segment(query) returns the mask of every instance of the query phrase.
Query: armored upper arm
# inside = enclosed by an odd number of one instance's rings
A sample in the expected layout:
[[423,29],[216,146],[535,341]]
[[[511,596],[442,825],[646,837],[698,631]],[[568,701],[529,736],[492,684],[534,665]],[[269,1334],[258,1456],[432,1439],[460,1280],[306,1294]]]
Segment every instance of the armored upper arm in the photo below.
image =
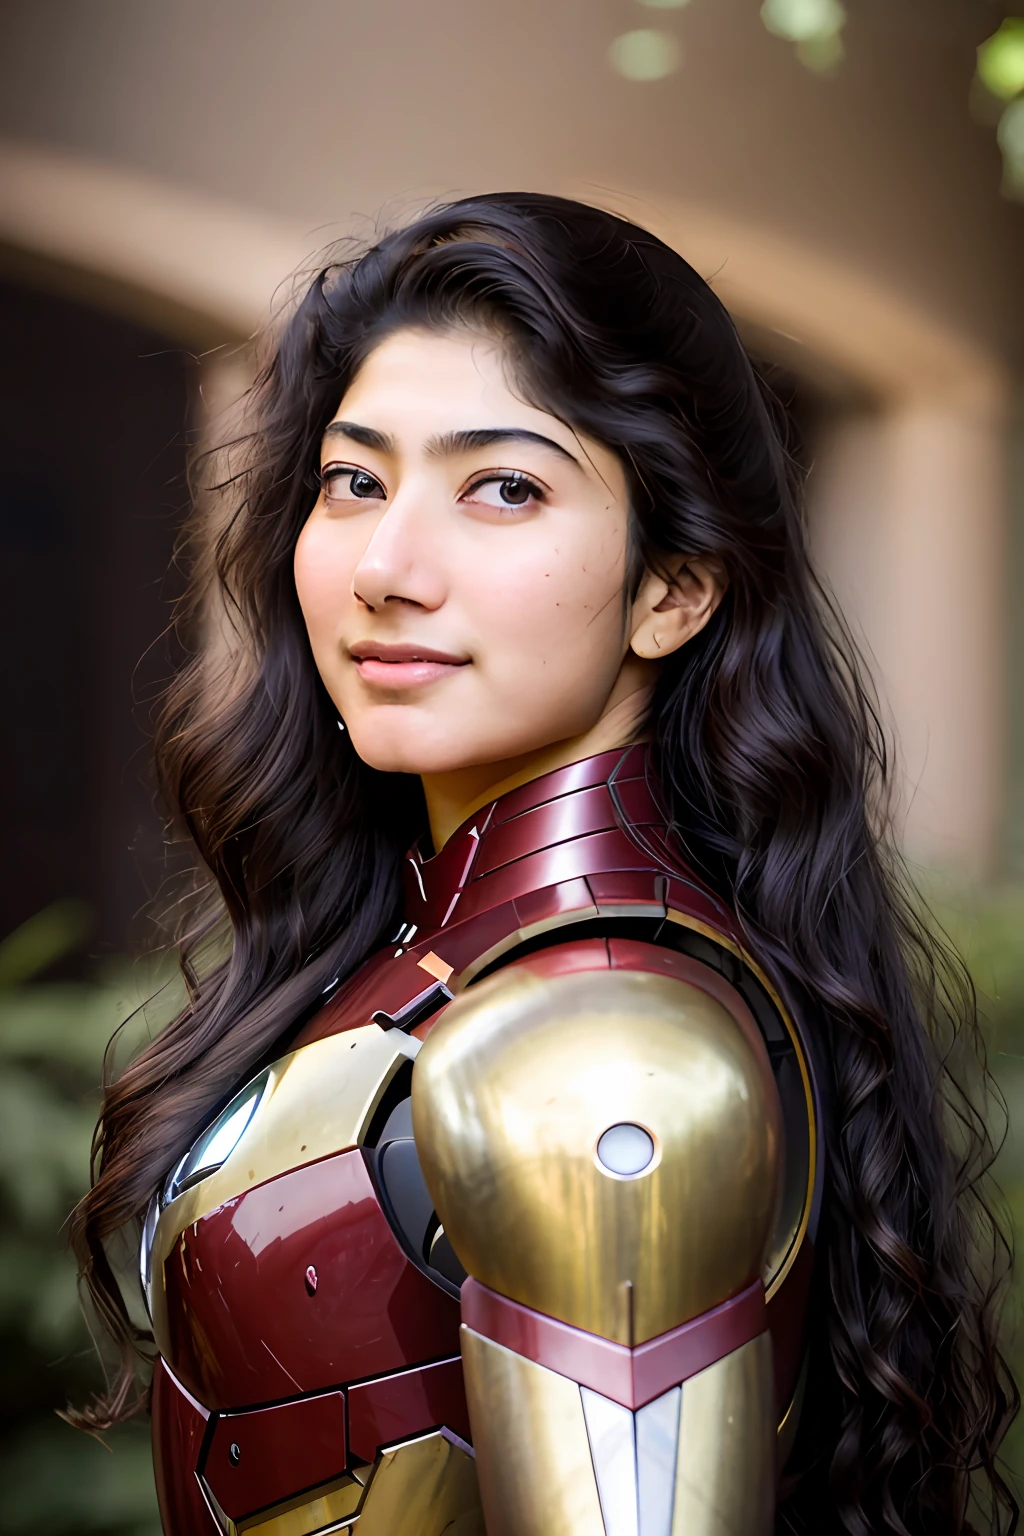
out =
[[452,1004],[419,1053],[413,1080],[413,1125],[424,1172],[447,1236],[471,1277],[463,1287],[463,1358],[488,1536],[760,1536],[772,1528],[776,1425],[762,1271],[780,1198],[782,1115],[768,1056],[753,1020],[678,973],[602,968],[539,975],[527,961],[474,986]]

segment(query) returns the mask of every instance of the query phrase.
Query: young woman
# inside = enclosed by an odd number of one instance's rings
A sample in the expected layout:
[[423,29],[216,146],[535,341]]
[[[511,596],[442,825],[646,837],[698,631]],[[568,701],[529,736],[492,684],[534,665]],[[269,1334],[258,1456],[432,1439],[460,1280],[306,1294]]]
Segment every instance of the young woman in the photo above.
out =
[[1010,1528],[1016,1510],[994,1458],[1017,1398],[996,1344],[997,1226],[978,1189],[988,1139],[946,1070],[951,1037],[974,1026],[968,989],[914,918],[886,838],[884,745],[845,633],[812,575],[784,422],[719,301],[685,261],[650,235],[604,212],[550,197],[512,193],[445,206],[320,273],[295,311],[255,392],[256,420],[232,518],[193,572],[195,657],[170,690],[156,747],[163,791],[213,893],[181,947],[191,1003],[106,1092],[93,1188],[76,1217],[84,1277],[124,1356],[121,1380],[84,1418],[101,1426],[133,1410],[133,1329],[103,1246],[126,1223],[142,1223],[142,1274],[157,1352],[152,1399],[159,1494],[167,1533],[230,1531],[597,1536],[808,1531],[947,1533]]

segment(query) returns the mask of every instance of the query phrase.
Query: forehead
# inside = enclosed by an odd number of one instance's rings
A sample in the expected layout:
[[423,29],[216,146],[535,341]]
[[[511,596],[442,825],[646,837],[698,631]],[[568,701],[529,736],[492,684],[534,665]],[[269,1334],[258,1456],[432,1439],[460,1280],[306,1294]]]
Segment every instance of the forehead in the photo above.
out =
[[393,432],[403,425],[428,432],[453,428],[546,425],[548,435],[572,442],[573,434],[558,419],[524,401],[518,393],[507,354],[496,339],[469,332],[437,334],[408,328],[386,337],[366,358],[341,400],[334,419],[354,420]]

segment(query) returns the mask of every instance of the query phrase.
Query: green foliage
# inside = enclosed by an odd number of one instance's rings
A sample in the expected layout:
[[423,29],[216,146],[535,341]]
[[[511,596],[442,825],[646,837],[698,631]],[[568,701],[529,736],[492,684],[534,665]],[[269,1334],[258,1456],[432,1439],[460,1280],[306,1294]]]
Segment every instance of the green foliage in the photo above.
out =
[[114,1030],[153,991],[154,972],[121,967],[89,984],[32,980],[80,944],[87,930],[87,915],[73,903],[60,903],[34,918],[0,944],[0,1378],[2,1385],[3,1448],[0,1452],[0,1534],[12,1536],[159,1536],[147,1428],[134,1424],[109,1436],[107,1445],[68,1426],[55,1413],[69,1401],[83,1402],[101,1381],[100,1368],[78,1302],[74,1262],[66,1251],[64,1222],[86,1186],[103,1051]]
[[18,984],[35,978],[82,943],[88,935],[90,924],[88,908],[76,901],[56,902],[21,925],[0,944],[0,989],[5,991]]
[[[1015,885],[959,896],[947,892],[932,902],[934,911],[966,961],[975,982],[990,1067],[1006,1106],[1005,1137],[996,1163],[995,1174],[1006,1203],[1019,1252],[1024,1255],[1024,887]],[[1005,1344],[1018,1384],[1024,1384],[1024,1264],[1015,1279],[1006,1312]],[[1024,1502],[1024,1424],[1018,1419],[1005,1442],[1004,1456],[1019,1498]],[[993,1114],[994,1134],[1002,1133],[1001,1116]]]

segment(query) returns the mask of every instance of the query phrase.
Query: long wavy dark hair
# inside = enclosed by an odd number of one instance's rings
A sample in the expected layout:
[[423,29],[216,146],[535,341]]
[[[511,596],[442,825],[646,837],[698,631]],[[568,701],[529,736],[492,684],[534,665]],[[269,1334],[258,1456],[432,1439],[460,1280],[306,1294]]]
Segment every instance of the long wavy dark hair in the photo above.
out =
[[482,329],[501,338],[524,396],[619,454],[631,485],[633,579],[666,552],[715,555],[728,571],[728,593],[709,625],[663,668],[648,723],[662,786],[695,864],[732,902],[751,949],[793,1008],[812,1022],[832,1097],[820,1296],[812,1327],[812,1397],[795,1489],[780,1511],[780,1530],[927,1535],[1013,1529],[1017,1507],[996,1465],[997,1448],[1019,1400],[997,1343],[998,1303],[1010,1253],[983,1183],[993,1153],[984,1118],[950,1068],[954,1052],[980,1062],[973,994],[964,971],[924,926],[889,839],[889,763],[877,715],[844,627],[812,571],[785,417],[711,289],[670,247],[618,217],[577,203],[528,193],[477,197],[435,209],[359,254],[337,253],[307,287],[254,388],[244,466],[229,480],[230,516],[191,535],[190,658],[165,697],[155,743],[159,780],[173,825],[193,847],[201,876],[180,950],[188,1007],[108,1086],[94,1146],[94,1185],[74,1217],[74,1242],[95,1308],[121,1349],[121,1374],[78,1421],[101,1428],[142,1405],[133,1370],[147,1339],[132,1324],[104,1245],[140,1217],[163,1176],[244,1077],[285,1040],[334,977],[350,972],[393,930],[400,915],[399,862],[426,819],[418,780],[369,770],[356,756],[313,665],[291,572],[295,541],[317,497],[320,438],[360,365],[382,337],[400,327]]

